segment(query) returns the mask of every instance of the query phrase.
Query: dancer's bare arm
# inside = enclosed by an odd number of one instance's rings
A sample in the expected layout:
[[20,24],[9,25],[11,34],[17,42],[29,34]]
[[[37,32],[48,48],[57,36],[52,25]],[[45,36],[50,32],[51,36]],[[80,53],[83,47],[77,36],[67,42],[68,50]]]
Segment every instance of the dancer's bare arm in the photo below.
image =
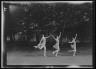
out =
[[77,36],[77,33],[74,39],[76,40]]
[[55,38],[52,34],[51,36],[55,39]]
[[61,31],[59,37],[60,39],[61,36]]
[[69,42],[67,43],[73,43],[71,42],[73,41]]
[[73,39],[71,42],[67,42],[69,43],[73,43]]
[[46,37],[44,38],[49,38],[50,36]]

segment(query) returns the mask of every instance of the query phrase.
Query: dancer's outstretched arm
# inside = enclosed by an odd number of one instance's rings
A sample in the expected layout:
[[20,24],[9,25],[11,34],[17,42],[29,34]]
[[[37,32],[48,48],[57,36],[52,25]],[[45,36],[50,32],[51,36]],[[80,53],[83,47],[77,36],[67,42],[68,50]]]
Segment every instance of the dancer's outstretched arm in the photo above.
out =
[[55,38],[52,34],[51,36],[55,39]]
[[61,36],[61,31],[59,37],[60,39]]
[[71,42],[73,41],[69,42],[67,43],[73,43]]
[[69,43],[73,43],[73,39],[71,42],[67,42]]
[[46,37],[44,38],[49,38],[50,36]]

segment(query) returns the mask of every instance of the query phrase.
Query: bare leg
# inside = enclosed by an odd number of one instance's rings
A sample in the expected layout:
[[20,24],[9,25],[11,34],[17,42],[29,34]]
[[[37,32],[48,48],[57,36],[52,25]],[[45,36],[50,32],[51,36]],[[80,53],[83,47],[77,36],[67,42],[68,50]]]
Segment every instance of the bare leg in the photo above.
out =
[[73,50],[69,50],[68,52],[75,51]]
[[[56,51],[53,51],[53,53],[54,55]],[[55,48],[56,45],[52,46]]]
[[74,51],[73,56],[75,56],[76,51]]
[[58,50],[54,51],[53,50],[53,54],[57,53]]
[[41,44],[36,45],[38,46],[33,46],[33,47],[41,49],[40,48]]
[[44,57],[46,57],[46,46],[44,46]]
[[76,47],[75,46],[73,56],[75,56],[76,51]]
[[54,56],[59,57],[57,56],[59,51],[57,49],[56,51],[56,55]]
[[74,51],[73,56],[75,56],[76,50],[76,45],[74,45]]
[[[70,45],[72,46],[70,47],[74,49],[74,45]],[[73,50],[69,50],[68,52],[75,51]]]
[[56,51],[53,51],[53,53],[54,55]]
[[73,53],[74,51],[73,56],[75,56],[76,50],[69,50],[71,51],[67,51],[69,52],[73,51]]
[[53,50],[53,55],[55,53]]
[[36,46],[32,46],[36,48],[38,47]]

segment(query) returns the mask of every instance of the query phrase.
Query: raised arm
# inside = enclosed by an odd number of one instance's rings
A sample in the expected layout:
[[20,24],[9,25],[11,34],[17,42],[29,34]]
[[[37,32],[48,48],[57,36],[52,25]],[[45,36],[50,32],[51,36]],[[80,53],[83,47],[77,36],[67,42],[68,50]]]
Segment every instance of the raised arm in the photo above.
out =
[[67,43],[73,43],[74,41],[74,37],[73,40]]
[[46,37],[44,38],[49,38],[50,36]]
[[77,33],[74,39],[76,40],[77,36]]
[[60,39],[61,36],[61,31],[59,37]]

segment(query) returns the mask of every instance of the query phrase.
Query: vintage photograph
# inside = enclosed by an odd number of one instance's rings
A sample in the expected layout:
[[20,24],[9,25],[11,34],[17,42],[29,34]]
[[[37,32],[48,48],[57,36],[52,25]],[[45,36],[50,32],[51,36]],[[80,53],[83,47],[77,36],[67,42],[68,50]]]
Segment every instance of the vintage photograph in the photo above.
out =
[[93,38],[94,20],[94,8],[93,1],[2,1],[1,8],[1,13],[2,15],[1,20],[2,20],[1,24],[2,32],[1,31],[2,44],[1,48],[2,54],[2,63],[3,67],[41,67],[42,69],[42,65],[44,67],[54,68],[55,67],[62,67],[68,65],[71,69],[71,65],[79,67],[78,66],[92,67],[93,65],[93,56],[94,42]]

